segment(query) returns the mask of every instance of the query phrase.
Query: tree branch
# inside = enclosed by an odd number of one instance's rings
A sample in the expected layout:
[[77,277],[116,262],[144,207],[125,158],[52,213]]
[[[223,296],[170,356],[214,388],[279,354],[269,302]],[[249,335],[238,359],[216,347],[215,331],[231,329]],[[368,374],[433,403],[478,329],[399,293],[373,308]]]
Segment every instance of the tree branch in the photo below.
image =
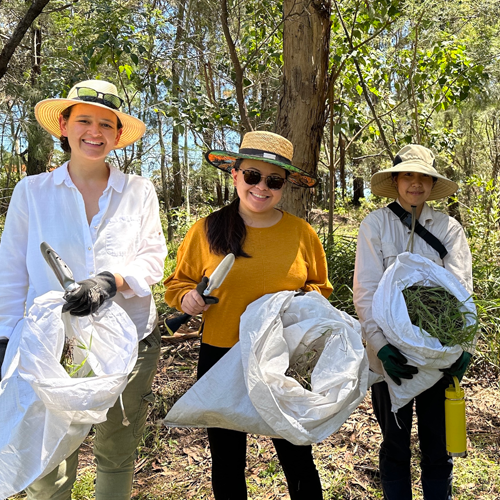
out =
[[360,161],[368,158],[372,158],[382,156],[382,154],[386,151],[384,150],[383,150],[378,153],[374,154],[370,154],[358,157],[354,157],[353,156],[352,161]]
[[18,45],[19,45],[27,31],[30,27],[35,19],[41,14],[44,8],[49,2],[51,0],[34,0],[23,18],[18,24],[12,35],[0,54],[0,80],[6,73],[8,65]]
[[409,77],[411,89],[412,100],[414,109],[415,117],[415,123],[417,144],[420,144],[421,139],[420,135],[419,116],[418,107],[415,96],[415,92],[413,80],[415,69],[417,57],[418,43],[418,30],[424,14],[423,9],[421,15],[418,20],[415,27],[415,37],[412,63]]
[[354,46],[353,50],[356,51],[362,46],[364,45],[375,38],[392,24],[396,21],[393,18],[392,20],[388,20],[384,25],[384,26],[367,38],[361,41],[358,45]]
[[221,6],[221,21],[224,34],[229,50],[235,73],[235,83],[238,105],[240,113],[241,122],[245,130],[248,132],[253,130],[249,120],[244,98],[243,85],[243,81],[244,73],[237,54],[235,45],[230,34],[228,23],[228,17],[227,0],[220,0]]
[[[394,157],[384,132],[383,127],[373,105],[365,82],[357,58],[353,56],[353,61],[356,68],[364,97],[372,113],[373,117],[377,124],[380,134],[380,136],[390,156],[391,160],[394,160]],[[337,0],[334,0],[335,7],[343,28],[345,34],[348,40],[351,51],[351,53],[354,49],[352,38],[346,26],[342,15],[339,8]]]
[[59,12],[66,9],[70,7],[74,4],[78,2],[80,0],[72,0],[72,2],[60,7],[47,11],[44,12],[44,14],[48,14],[56,12]]

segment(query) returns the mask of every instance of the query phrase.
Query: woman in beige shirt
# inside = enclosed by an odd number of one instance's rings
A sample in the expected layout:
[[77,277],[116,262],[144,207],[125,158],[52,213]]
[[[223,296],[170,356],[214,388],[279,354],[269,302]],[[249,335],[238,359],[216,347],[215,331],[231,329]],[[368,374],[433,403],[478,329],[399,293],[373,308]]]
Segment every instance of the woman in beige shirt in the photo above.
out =
[[[447,454],[445,440],[444,407],[444,392],[448,384],[447,376],[455,375],[462,378],[471,357],[470,353],[464,352],[435,385],[419,395],[395,414],[391,413],[391,405],[387,383],[383,382],[372,385],[372,399],[374,411],[382,430],[383,440],[380,451],[380,470],[385,500],[407,500],[412,498],[410,463],[410,440],[414,401],[415,401],[421,452],[422,484],[425,500],[451,500],[452,460]],[[412,207],[415,207],[416,216],[421,225],[438,239],[446,250],[441,252],[415,233],[413,252],[426,257],[454,274],[468,291],[472,293],[472,259],[462,226],[454,219],[427,206],[426,201],[449,197],[459,188],[456,183],[442,176],[436,171],[434,154],[428,149],[419,145],[407,145],[399,152],[392,168],[376,173],[371,180],[371,193],[396,199],[397,208],[411,218]],[[358,240],[354,280],[354,302],[362,327],[372,371],[383,375],[382,366],[391,379],[400,386],[402,379],[410,379],[418,372],[417,368],[408,364],[404,355],[394,346],[389,344],[372,316],[372,299],[384,272],[394,261],[397,255],[406,251],[412,232],[390,208],[384,207],[369,214],[361,223]]]

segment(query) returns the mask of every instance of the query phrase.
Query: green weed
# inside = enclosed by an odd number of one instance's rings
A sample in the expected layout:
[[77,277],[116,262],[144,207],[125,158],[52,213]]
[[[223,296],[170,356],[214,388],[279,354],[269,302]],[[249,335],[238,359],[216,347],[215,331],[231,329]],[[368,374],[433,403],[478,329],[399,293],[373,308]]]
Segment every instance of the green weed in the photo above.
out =
[[72,500],[92,500],[94,497],[95,487],[94,483],[95,477],[95,472],[90,468],[80,470],[78,477],[74,485],[72,492]]
[[353,302],[352,293],[356,247],[356,240],[353,236],[339,235],[335,234],[329,238],[325,237],[323,243],[325,250],[328,267],[329,279],[333,287],[333,291],[329,299],[333,306],[355,317],[356,313]]

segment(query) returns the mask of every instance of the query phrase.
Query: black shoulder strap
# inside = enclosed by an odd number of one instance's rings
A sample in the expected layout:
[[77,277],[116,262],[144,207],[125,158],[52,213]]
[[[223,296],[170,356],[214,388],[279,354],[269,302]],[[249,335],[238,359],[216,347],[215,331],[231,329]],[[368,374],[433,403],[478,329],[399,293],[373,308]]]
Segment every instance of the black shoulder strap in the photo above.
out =
[[[448,252],[444,246],[438,238],[437,238],[420,224],[418,219],[415,224],[415,232],[429,244],[433,248],[439,253],[441,260],[446,256]],[[392,202],[392,203],[388,205],[388,208],[396,214],[404,225],[410,229],[411,229],[412,218],[412,214],[408,212],[396,202]]]

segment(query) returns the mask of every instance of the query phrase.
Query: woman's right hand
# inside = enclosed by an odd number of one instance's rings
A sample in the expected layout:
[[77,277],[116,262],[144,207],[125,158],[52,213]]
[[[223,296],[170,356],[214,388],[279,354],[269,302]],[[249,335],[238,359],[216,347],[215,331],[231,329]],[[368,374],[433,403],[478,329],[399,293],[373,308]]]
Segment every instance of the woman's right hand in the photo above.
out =
[[181,305],[183,312],[184,312],[193,316],[197,315],[206,310],[210,307],[210,304],[206,304],[202,297],[195,288],[185,295],[182,299]]

